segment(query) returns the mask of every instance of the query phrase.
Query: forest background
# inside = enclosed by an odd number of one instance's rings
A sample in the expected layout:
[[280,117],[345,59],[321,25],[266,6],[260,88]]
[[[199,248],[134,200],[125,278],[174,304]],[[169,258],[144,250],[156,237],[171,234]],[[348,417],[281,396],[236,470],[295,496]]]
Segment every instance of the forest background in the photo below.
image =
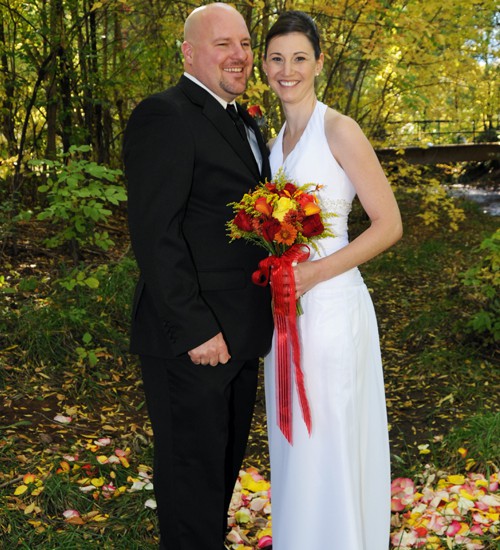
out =
[[[0,0],[0,409],[0,537],[6,548],[86,548],[96,544],[104,548],[154,548],[156,532],[150,497],[151,437],[135,359],[127,354],[130,300],[136,273],[126,228],[126,193],[121,160],[121,140],[130,111],[144,97],[174,84],[182,73],[181,45],[183,20],[198,3],[163,0]],[[392,250],[363,268],[379,313],[385,363],[394,475],[424,484],[446,472],[498,478],[500,427],[498,406],[500,318],[499,284],[500,238],[497,221],[470,204],[451,199],[446,188],[458,183],[498,188],[499,156],[484,161],[419,167],[396,159],[384,163],[405,218],[405,238]],[[279,12],[300,8],[315,17],[321,32],[325,64],[317,83],[319,99],[357,120],[377,149],[499,142],[499,10],[494,0],[255,0],[234,3],[246,19],[253,40],[255,60],[254,76],[242,103],[261,107],[263,130],[269,138],[281,127],[282,115],[277,98],[268,90],[260,64],[265,34]],[[264,508],[241,514],[232,548],[265,547],[269,517]],[[447,531],[424,533],[398,515],[394,532],[407,534],[394,548],[413,547],[423,540],[433,548],[461,546]],[[268,477],[263,400],[260,392],[246,466],[255,466]],[[498,516],[478,536],[483,548],[498,548]],[[352,214],[353,233],[367,225],[359,204]],[[405,505],[408,513],[418,502],[414,492]]]

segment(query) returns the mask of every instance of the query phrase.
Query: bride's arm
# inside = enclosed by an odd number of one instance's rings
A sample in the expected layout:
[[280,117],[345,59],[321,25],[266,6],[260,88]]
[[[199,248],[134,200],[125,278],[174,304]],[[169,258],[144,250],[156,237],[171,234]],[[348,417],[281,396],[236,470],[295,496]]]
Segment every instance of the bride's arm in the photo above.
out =
[[398,206],[389,183],[370,143],[355,121],[334,111],[328,110],[325,124],[325,131],[332,153],[344,170],[355,187],[359,199],[371,222],[370,226],[360,235],[345,247],[334,253],[317,261],[301,263],[294,270],[298,297],[320,282],[334,277],[373,258],[399,240],[402,235],[402,222]]

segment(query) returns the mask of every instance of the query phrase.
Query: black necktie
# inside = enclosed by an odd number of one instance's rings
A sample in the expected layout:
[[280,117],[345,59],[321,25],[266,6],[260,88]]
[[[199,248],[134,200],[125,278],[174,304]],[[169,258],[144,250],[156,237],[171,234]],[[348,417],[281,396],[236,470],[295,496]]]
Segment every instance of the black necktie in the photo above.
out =
[[242,138],[246,141],[248,140],[247,135],[246,128],[244,123],[233,104],[228,104],[226,110],[229,115],[233,121],[239,132]]

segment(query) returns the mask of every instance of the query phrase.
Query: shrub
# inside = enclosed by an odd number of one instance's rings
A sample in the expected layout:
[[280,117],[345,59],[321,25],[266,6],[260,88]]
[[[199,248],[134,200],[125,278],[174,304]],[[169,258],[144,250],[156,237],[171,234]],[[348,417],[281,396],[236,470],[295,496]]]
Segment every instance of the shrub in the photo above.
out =
[[112,213],[110,207],[126,200],[126,193],[124,187],[115,183],[123,173],[77,156],[90,150],[88,146],[72,146],[68,153],[61,153],[57,160],[39,159],[30,161],[30,166],[39,167],[38,174],[47,176],[46,183],[38,187],[39,192],[46,194],[48,205],[36,216],[40,220],[49,220],[54,223],[55,233],[46,240],[45,244],[50,247],[69,244],[74,257],[78,257],[81,246],[92,245],[106,251],[114,244],[106,230],[95,230],[101,224],[107,220]]
[[478,249],[483,255],[479,262],[462,274],[463,284],[471,289],[470,295],[478,309],[472,316],[468,324],[471,331],[482,336],[489,343],[498,342],[500,338],[500,275],[499,271],[500,263],[500,228],[493,235],[483,240]]

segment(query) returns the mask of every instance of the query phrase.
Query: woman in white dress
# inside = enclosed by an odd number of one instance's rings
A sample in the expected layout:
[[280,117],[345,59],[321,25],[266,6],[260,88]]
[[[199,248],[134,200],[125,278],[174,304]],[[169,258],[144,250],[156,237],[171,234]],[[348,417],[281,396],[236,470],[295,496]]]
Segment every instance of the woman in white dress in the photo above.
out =
[[[309,260],[294,266],[296,297],[300,297],[304,313],[297,319],[306,389],[312,417],[312,431],[309,435],[303,419],[295,386],[293,390],[293,445],[286,440],[277,425],[274,348],[265,360],[266,394],[271,466],[273,550],[387,550],[389,545],[390,519],[390,462],[384,388],[377,324],[371,299],[357,266],[369,260],[396,242],[402,235],[401,217],[394,196],[373,149],[357,124],[317,100],[313,81],[323,68],[318,31],[312,19],[302,12],[290,11],[281,14],[267,36],[263,65],[271,87],[281,100],[286,120],[277,138],[270,144],[273,175],[282,169],[287,177],[297,184],[316,183],[323,186],[318,194],[323,210],[337,214],[330,225],[336,237],[319,240],[320,254],[313,252]],[[352,201],[356,193],[371,222],[370,226],[352,242],[348,242],[347,223]]]

